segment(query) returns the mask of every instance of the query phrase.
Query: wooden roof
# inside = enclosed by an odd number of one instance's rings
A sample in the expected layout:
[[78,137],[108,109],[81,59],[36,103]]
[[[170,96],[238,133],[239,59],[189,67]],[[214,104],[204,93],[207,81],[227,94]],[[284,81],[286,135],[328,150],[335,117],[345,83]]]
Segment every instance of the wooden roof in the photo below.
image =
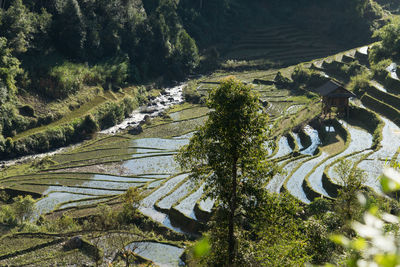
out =
[[316,92],[322,96],[331,97],[342,97],[344,98],[355,97],[355,94],[354,94],[343,87],[342,85],[335,81],[331,80],[330,80],[316,90]]

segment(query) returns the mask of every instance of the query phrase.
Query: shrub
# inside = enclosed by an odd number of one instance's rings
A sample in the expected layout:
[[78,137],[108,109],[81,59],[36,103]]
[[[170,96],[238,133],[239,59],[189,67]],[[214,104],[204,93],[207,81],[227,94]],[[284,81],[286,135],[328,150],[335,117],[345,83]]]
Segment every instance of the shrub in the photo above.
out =
[[77,64],[66,61],[62,64],[54,67],[50,70],[47,76],[40,79],[38,87],[44,89],[44,93],[48,96],[56,99],[60,98],[64,98],[71,94],[73,94],[80,90],[85,85],[94,86],[99,84],[107,88],[124,86],[129,77],[130,70],[129,67],[129,58],[127,57],[117,58],[100,63],[92,67],[84,64]]
[[112,60],[105,61],[105,62],[94,66],[90,72],[97,78],[93,82],[99,83],[108,90],[113,86],[121,87],[121,86],[125,85],[127,80],[129,76],[130,69],[129,68],[129,58],[127,56],[120,58],[116,58]]
[[332,201],[325,198],[316,198],[307,206],[305,210],[309,216],[315,215],[320,216],[324,215],[327,212],[332,210]]
[[4,205],[0,207],[0,222],[12,226],[19,224],[21,224],[32,216],[35,210],[35,200],[29,195],[22,197],[24,196],[19,196],[13,199],[13,203],[9,205]]
[[287,78],[282,75],[280,71],[279,70],[274,79],[275,85],[276,83],[277,88],[283,88],[288,87],[290,83],[290,79]]
[[307,83],[311,75],[311,70],[304,68],[305,67],[301,65],[297,65],[291,75],[292,80],[296,83],[299,84],[303,84]]
[[93,116],[94,115],[86,115],[84,119],[80,124],[78,127],[77,131],[82,135],[85,136],[94,134],[99,128],[98,124]]
[[296,66],[292,74],[291,73],[291,77],[295,84],[308,86],[309,87],[314,88],[318,87],[324,83],[328,80],[327,78],[321,75],[316,71],[311,69],[308,69],[301,65],[297,65],[299,66]]
[[377,37],[382,40],[381,44],[373,46],[371,50],[373,50],[371,54],[370,58],[372,62],[376,62],[386,56],[390,57],[398,54],[400,45],[400,20],[393,20],[392,22],[386,25],[378,30],[374,32],[373,37]]
[[183,88],[183,95],[186,101],[190,103],[197,104],[200,102],[201,97],[197,90],[196,89],[194,84],[193,83],[189,83],[188,85]]
[[340,74],[343,76],[351,76],[355,75],[361,70],[361,66],[360,66],[358,61],[351,61],[353,62],[346,64],[345,62],[340,68]]
[[389,59],[384,60],[380,61],[377,63],[371,64],[371,69],[373,77],[374,78],[378,80],[384,80],[388,74],[388,71],[385,69],[393,62]]
[[81,64],[75,64],[68,62],[64,62],[63,64],[55,67],[50,70],[48,77],[44,78],[41,82],[42,85],[45,90],[46,95],[55,98],[64,98],[71,94],[75,93],[82,88],[84,82],[84,78],[89,71],[87,67]]
[[20,108],[19,109],[21,115],[25,116],[34,117],[35,115],[34,108],[33,110],[32,106],[28,105],[25,105]]
[[132,113],[134,109],[138,107],[138,102],[135,98],[129,97],[125,97],[122,101],[124,108],[124,116],[127,117]]
[[106,103],[101,109],[98,114],[99,118],[99,124],[101,129],[105,129],[112,126],[116,124],[123,119],[124,111],[124,107],[121,105],[116,104],[118,103]]
[[0,222],[7,225],[12,226],[14,226],[18,224],[18,221],[15,215],[15,213],[11,206],[9,205],[4,205],[0,207]]
[[137,101],[130,97],[128,97],[117,103],[112,102],[112,103],[109,102],[102,105],[96,113],[95,116],[99,124],[100,129],[104,129],[112,126],[120,122],[133,111],[134,108],[137,107]]
[[365,72],[364,72],[360,74],[352,77],[351,78],[348,88],[356,94],[358,95],[362,95],[365,92],[366,88],[370,86],[369,83],[369,78],[367,73]]

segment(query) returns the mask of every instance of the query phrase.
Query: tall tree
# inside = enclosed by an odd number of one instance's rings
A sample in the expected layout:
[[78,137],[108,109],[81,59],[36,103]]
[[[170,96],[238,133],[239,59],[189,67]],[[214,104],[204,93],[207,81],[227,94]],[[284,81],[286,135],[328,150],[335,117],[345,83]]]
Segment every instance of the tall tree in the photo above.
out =
[[84,51],[84,47],[86,39],[86,27],[84,22],[84,18],[77,0],[69,0],[64,3],[57,6],[58,12],[54,26],[53,32],[56,37],[56,41],[58,44],[58,49],[63,52],[67,56],[73,58],[79,58],[83,57]]
[[220,225],[227,225],[226,241],[227,245],[227,262],[223,263],[230,266],[236,264],[237,246],[235,234],[235,229],[238,225],[240,216],[249,204],[254,202],[262,193],[264,182],[273,174],[273,166],[266,161],[268,142],[270,135],[268,117],[262,110],[258,98],[251,90],[251,86],[247,86],[233,77],[229,77],[221,82],[219,86],[211,92],[208,98],[207,105],[211,110],[207,122],[192,137],[189,144],[181,149],[177,159],[181,166],[192,171],[192,179],[197,180],[205,178],[209,196],[217,199],[218,209],[227,215],[227,222]]
[[0,25],[0,34],[7,38],[9,43],[10,48],[12,48],[14,52],[19,53],[26,52],[28,48],[33,37],[34,27],[34,15],[26,8],[21,0],[15,0],[8,9],[4,12],[4,16]]

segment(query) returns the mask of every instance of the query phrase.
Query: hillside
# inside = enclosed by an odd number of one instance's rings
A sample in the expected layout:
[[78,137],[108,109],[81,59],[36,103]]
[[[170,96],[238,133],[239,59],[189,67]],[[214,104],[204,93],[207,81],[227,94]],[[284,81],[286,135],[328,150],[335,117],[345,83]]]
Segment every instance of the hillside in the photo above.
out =
[[[400,82],[398,75],[400,24],[395,15],[398,10],[397,1],[339,0],[334,3],[317,1],[260,0],[249,3],[243,0],[205,1],[140,0],[114,1],[79,0],[57,1],[2,0],[0,4],[0,111],[1,115],[0,156],[2,162],[0,175],[0,265],[36,266],[59,265],[116,266],[125,265],[196,266],[225,265],[226,211],[217,196],[211,194],[205,177],[194,182],[188,171],[180,168],[175,156],[209,117],[208,95],[228,77],[235,76],[256,93],[261,112],[267,114],[270,137],[267,161],[278,168],[266,176],[260,191],[260,203],[250,198],[237,215],[238,266],[303,266],[308,263],[341,265],[361,258],[332,242],[331,233],[340,234],[351,240],[356,234],[349,225],[350,220],[362,221],[364,211],[376,209],[399,217],[400,205],[396,196],[387,197],[379,181],[385,163],[400,161]],[[357,96],[350,99],[349,117],[343,116],[334,109],[323,115],[321,99],[315,90],[330,80],[334,80]],[[360,168],[363,177],[354,192],[343,177],[340,168],[350,170]],[[196,250],[201,244],[212,247],[208,254],[196,255]],[[398,226],[387,225],[387,235]],[[366,206],[359,203],[360,195],[365,198]]]

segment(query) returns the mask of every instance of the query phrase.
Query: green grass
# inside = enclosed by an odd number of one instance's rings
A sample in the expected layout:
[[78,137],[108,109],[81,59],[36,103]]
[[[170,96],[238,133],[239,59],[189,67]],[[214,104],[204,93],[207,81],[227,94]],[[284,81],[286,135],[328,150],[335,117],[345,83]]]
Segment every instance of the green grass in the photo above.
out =
[[207,118],[206,116],[201,116],[203,117],[183,121],[173,122],[157,125],[154,126],[150,125],[145,128],[144,132],[137,136],[137,138],[148,138],[152,137],[157,138],[166,138],[175,136],[179,136],[193,131],[197,129],[197,127],[202,126]]
[[[117,101],[121,99],[128,94],[132,95],[136,92],[134,88],[127,88],[123,91],[119,93],[114,93],[110,91],[104,91],[101,89],[97,89],[91,93],[95,95],[91,95],[87,100],[71,111],[67,107],[63,107],[61,103],[56,106],[60,108],[59,113],[63,114],[62,118],[47,125],[43,125],[39,127],[36,127],[20,133],[13,137],[13,140],[16,141],[25,137],[39,133],[45,131],[50,128],[63,125],[71,122],[77,119],[83,118],[84,116],[93,112],[97,108],[103,104],[107,102],[113,102]],[[69,102],[65,102],[64,105]]]
[[174,113],[169,113],[169,115],[174,121],[178,121],[191,119],[206,115],[209,111],[210,110],[206,107],[204,107],[198,106],[200,107],[196,107],[185,109],[180,111],[172,112]]
[[73,121],[75,119],[80,118],[87,114],[96,107],[103,103],[105,103],[108,99],[102,96],[97,96],[96,98],[83,105],[79,108],[68,113],[59,120],[56,121],[49,124],[34,128],[28,130],[18,134],[12,139],[15,140],[15,141],[25,137],[31,135],[44,131],[51,127],[59,126],[66,123]]
[[20,251],[34,247],[38,245],[47,243],[54,240],[54,238],[50,237],[31,237],[12,235],[7,235],[0,238],[0,256],[2,256],[13,253],[17,251]]

